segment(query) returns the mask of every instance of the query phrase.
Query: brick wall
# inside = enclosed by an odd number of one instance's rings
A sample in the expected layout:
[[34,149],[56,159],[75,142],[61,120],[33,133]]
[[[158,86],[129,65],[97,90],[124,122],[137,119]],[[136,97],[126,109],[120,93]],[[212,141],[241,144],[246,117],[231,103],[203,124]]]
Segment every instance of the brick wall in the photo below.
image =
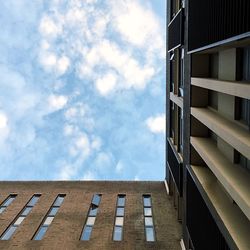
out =
[[[180,249],[179,241],[181,237],[180,232],[181,228],[176,219],[176,212],[171,203],[171,198],[167,196],[163,182],[147,182],[81,181],[56,181],[54,182],[0,182],[0,203],[11,193],[18,193],[17,197],[7,209],[0,216],[0,234],[2,234],[13,220],[26,204],[33,194],[38,193],[42,194],[39,200],[27,217],[18,228],[10,240],[6,241],[0,241],[0,249],[92,249],[96,250],[101,249],[106,249],[110,250],[115,249],[169,249],[171,250]],[[146,242],[144,231],[142,194],[151,194],[152,198],[153,215],[156,234],[156,242]],[[94,227],[92,233],[90,241],[80,241],[80,236],[85,222],[92,197],[96,193],[101,193],[102,197]],[[42,240],[38,241],[31,240],[56,197],[60,193],[66,195],[63,203]],[[125,216],[123,238],[122,242],[116,242],[112,241],[113,226],[114,224],[117,194],[126,194]]]

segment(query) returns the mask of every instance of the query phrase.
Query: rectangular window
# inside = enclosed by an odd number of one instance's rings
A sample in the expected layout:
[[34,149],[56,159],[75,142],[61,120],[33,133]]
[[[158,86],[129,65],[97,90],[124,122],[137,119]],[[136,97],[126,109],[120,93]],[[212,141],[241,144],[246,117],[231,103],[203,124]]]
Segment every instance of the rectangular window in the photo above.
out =
[[85,223],[80,239],[81,240],[86,241],[90,240],[91,235],[96,218],[99,206],[101,199],[101,194],[95,194],[92,199],[92,201],[88,212],[88,216]]
[[114,228],[113,233],[113,240],[116,241],[120,241],[122,240],[123,230],[124,221],[125,207],[125,202],[126,196],[127,195],[119,194],[117,198],[116,213]]
[[5,232],[1,235],[0,240],[9,240],[17,229],[27,216],[35,205],[39,199],[41,195],[39,194],[37,194],[33,196],[32,197],[30,200],[22,210],[16,217],[9,227],[5,230]]
[[54,219],[55,216],[63,202],[66,195],[64,194],[59,194],[46,215],[43,220],[37,231],[32,239],[35,240],[42,240],[48,228]]
[[182,97],[184,96],[184,52],[185,52],[183,48],[181,48],[180,51],[180,57],[179,61],[180,59],[179,68],[179,84],[178,95]]
[[144,213],[144,219],[145,231],[146,241],[150,242],[154,242],[155,240],[155,233],[153,219],[152,208],[151,195],[143,195],[143,199]]
[[218,110],[218,92],[210,90],[208,90],[208,106],[212,107],[213,109]]
[[183,110],[180,108],[178,108],[179,122],[179,127],[178,125],[179,130],[179,134],[178,137],[179,141],[178,146],[178,151],[182,153],[183,153]]
[[13,202],[17,195],[16,194],[12,194],[8,196],[3,202],[0,206],[0,214],[3,213],[6,208]]
[[243,70],[242,75],[243,75],[242,80],[248,82],[249,85],[250,77],[250,46],[243,48],[243,61],[242,65],[243,63],[242,72]]
[[170,136],[174,141],[175,135],[175,106],[174,102],[170,101],[170,108],[171,106],[170,113]]
[[241,154],[241,153],[234,149],[234,162],[235,164],[239,164],[242,167],[249,171],[250,171],[250,160]]

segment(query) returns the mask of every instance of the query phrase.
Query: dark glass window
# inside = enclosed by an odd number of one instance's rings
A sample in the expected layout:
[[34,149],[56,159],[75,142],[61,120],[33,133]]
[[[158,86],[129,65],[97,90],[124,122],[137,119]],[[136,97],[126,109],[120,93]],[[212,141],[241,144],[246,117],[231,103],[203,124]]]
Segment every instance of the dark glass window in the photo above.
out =
[[234,150],[234,163],[237,164],[238,164],[245,169],[249,171],[250,171],[250,160],[244,156],[239,152],[236,150]]
[[235,100],[235,119],[238,120],[244,124],[250,129],[250,100],[248,99],[247,99],[236,97]]
[[243,72],[243,79],[241,80],[245,81],[250,82],[250,46],[243,49],[243,68],[242,66]]
[[218,109],[218,93],[216,91],[208,90],[208,105],[216,110]]

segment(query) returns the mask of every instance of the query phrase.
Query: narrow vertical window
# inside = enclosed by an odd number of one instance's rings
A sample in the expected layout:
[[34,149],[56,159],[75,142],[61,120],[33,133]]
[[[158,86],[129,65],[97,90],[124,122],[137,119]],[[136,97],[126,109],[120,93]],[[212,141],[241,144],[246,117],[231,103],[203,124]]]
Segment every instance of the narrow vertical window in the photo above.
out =
[[151,196],[149,195],[143,195],[143,199],[144,213],[144,221],[145,229],[146,241],[153,242],[155,241],[155,233],[153,221],[152,207]]
[[3,213],[6,208],[13,202],[17,195],[16,194],[12,194],[8,196],[3,202],[0,206],[0,214]]
[[65,197],[65,194],[59,194],[56,199],[52,205],[50,209],[44,218],[35,235],[33,238],[33,240],[42,240],[49,226],[52,222],[61,205],[62,204]]
[[0,240],[9,240],[20,225],[28,215],[39,199],[41,195],[39,194],[35,194],[37,195],[33,195],[32,197],[26,205],[16,217],[13,222],[9,226],[2,235],[1,234]]
[[99,206],[101,199],[101,194],[95,194],[92,199],[92,201],[88,212],[88,216],[83,229],[80,240],[87,241],[90,239],[93,228],[97,214]]
[[125,195],[118,195],[116,209],[116,214],[114,227],[113,236],[113,240],[116,241],[120,241],[122,240],[123,230],[124,219],[125,209]]

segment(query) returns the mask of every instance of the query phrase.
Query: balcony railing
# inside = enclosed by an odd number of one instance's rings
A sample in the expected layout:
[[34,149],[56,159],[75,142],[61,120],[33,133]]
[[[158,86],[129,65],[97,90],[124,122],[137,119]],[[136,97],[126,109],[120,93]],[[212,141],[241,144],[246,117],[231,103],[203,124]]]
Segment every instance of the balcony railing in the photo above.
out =
[[188,170],[187,172],[187,196],[186,200],[187,222],[187,227],[192,242],[195,249],[209,250],[213,249],[217,249],[230,250],[230,249],[225,240],[209,210]]
[[189,0],[188,23],[188,48],[189,52],[198,50],[206,47],[208,48],[216,45],[216,43],[222,43],[222,41],[226,42],[230,40],[234,40],[250,36],[250,1],[248,0]]
[[171,143],[168,139],[168,162],[170,169],[171,172],[174,179],[174,181],[176,185],[180,196],[182,196],[183,184],[183,172],[182,165],[181,161],[177,158],[175,153],[174,150],[175,150],[171,144]]

